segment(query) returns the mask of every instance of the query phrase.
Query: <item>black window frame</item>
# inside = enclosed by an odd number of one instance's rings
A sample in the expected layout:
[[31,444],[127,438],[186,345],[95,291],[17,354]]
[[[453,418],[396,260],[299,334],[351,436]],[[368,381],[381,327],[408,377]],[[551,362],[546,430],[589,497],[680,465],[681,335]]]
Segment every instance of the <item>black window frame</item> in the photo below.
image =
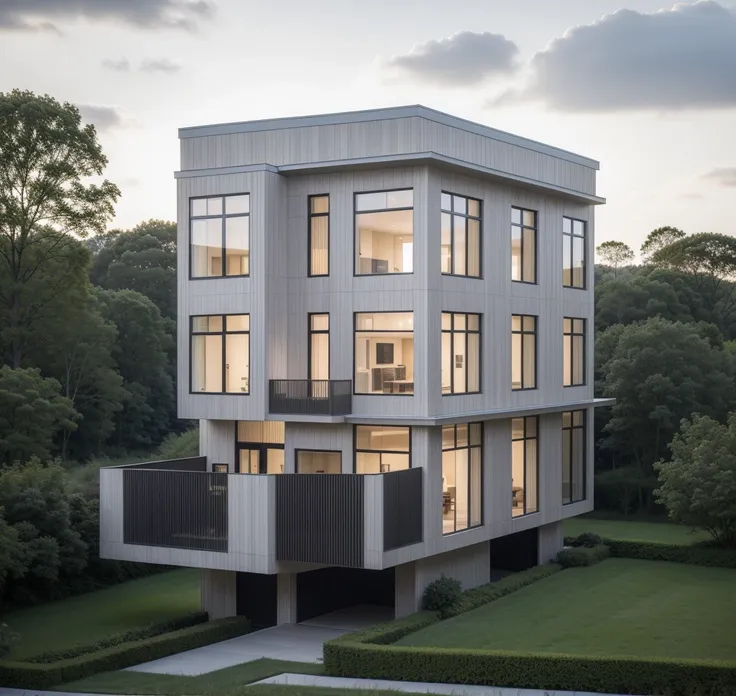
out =
[[[469,370],[466,363],[465,373],[466,391],[462,392],[455,392],[455,374],[454,365],[451,369],[450,380],[450,392],[446,393],[442,391],[442,397],[482,394],[483,361],[482,314],[473,312],[462,312],[442,311],[440,324],[441,328],[441,334],[450,334],[451,338],[451,350],[454,345],[454,335],[457,333],[465,335],[465,355],[468,356],[468,345],[467,334],[478,334],[478,391],[467,391]],[[478,316],[478,330],[472,330],[468,329],[468,316]],[[465,329],[455,329],[455,315],[461,315],[465,317]],[[442,328],[442,315],[449,314],[451,317],[451,329],[446,329]],[[442,366],[442,343],[440,349]],[[454,354],[454,350],[451,356],[451,365]]]
[[[408,454],[409,469],[413,468],[412,452],[413,448],[413,426],[407,426],[377,425],[367,424],[353,424],[353,473],[358,475],[357,468],[357,456],[359,452],[368,453],[385,454]],[[358,448],[358,428],[362,427],[371,428],[384,428],[407,429],[409,445],[408,452],[401,450],[379,450]],[[380,475],[391,472],[379,472]],[[378,475],[376,474],[361,474],[364,475]],[[379,467],[383,465],[379,463]]]
[[[444,530],[442,536],[449,536],[481,527],[484,525],[484,514],[485,500],[483,480],[484,470],[483,441],[484,443],[484,425],[482,421],[456,424],[440,426],[441,452],[450,451],[456,451],[464,449],[468,449],[468,523],[472,517],[471,508],[471,499],[470,449],[478,449],[480,452],[480,507],[479,524],[471,525],[459,530],[456,528],[454,531],[445,533]],[[457,427],[465,424],[468,428],[467,446],[458,446]],[[445,448],[443,432],[445,428],[453,428],[453,435],[454,447]],[[480,432],[480,444],[476,445],[471,444],[470,426],[479,426]],[[455,527],[457,527],[457,516],[455,516]]]
[[[308,340],[307,363],[307,379],[312,381],[312,337],[316,334],[326,334],[328,338],[328,375],[326,379],[330,380],[331,365],[330,326],[330,312],[308,312]],[[327,316],[328,326],[327,330],[319,329],[316,330],[312,328],[312,318],[315,316]]]
[[[587,290],[587,279],[588,253],[587,246],[588,240],[587,229],[588,225],[587,221],[569,216],[563,216],[563,224],[562,228],[563,236],[563,258],[562,281],[563,287],[570,289],[583,290]],[[574,257],[574,239],[583,239],[582,285],[573,285]],[[565,259],[564,248],[564,241],[565,237],[570,237],[570,255],[569,259]],[[564,278],[565,268],[564,264],[569,261],[569,267],[571,284],[566,284]],[[576,222],[582,224],[583,234],[578,236],[574,231]],[[570,220],[570,232],[565,232],[565,220]]]
[[[521,387],[514,387],[513,382],[513,368],[512,371],[511,388],[513,392],[524,391],[529,391],[538,389],[539,340],[538,342],[539,324],[539,317],[536,315],[518,314],[511,314],[511,347],[512,353],[511,357],[513,365],[513,335],[521,335],[521,354],[520,358],[521,372]],[[527,335],[534,335],[534,386],[523,386],[525,381],[524,368],[525,363],[524,358],[525,343],[524,338]],[[524,319],[531,318],[535,321],[533,330],[524,329]],[[517,330],[513,328],[513,321],[514,317],[519,317],[521,328]]]
[[[569,366],[571,381],[568,385],[565,382],[564,362],[563,365],[563,387],[567,388],[572,387],[586,386],[587,382],[586,347],[587,322],[586,318],[563,316],[563,362],[564,360],[564,343],[569,340],[570,344],[569,350],[570,360]],[[574,382],[576,352],[574,348],[575,344],[574,337],[582,336],[581,365],[582,382]],[[575,322],[582,322],[582,331],[575,331]],[[570,324],[570,330],[568,333],[566,324],[569,320]]]
[[[512,519],[515,519],[526,516],[539,513],[540,509],[540,450],[539,446],[540,440],[540,419],[538,415],[520,416],[511,419],[509,423],[511,430],[512,454],[512,468],[513,466],[513,442],[524,442],[523,452],[524,462],[523,460],[524,483],[523,487],[524,495],[524,505],[522,514],[514,515],[512,506]],[[527,494],[528,489],[527,474],[528,469],[527,464],[527,458],[528,450],[525,443],[531,440],[536,440],[536,446],[535,451],[536,457],[536,509],[531,511],[527,510],[529,496]],[[522,437],[514,437],[513,420],[519,419],[523,421]],[[528,421],[533,419],[535,422],[535,434],[531,436],[527,434],[528,432]]]
[[302,452],[336,454],[340,454],[340,474],[342,474],[342,457],[343,453],[342,450],[334,450],[311,448],[294,448],[294,472],[298,474],[303,472],[299,472],[299,454]]
[[[583,502],[587,499],[587,409],[576,409],[570,411],[562,412],[562,449],[561,453],[562,463],[562,506]],[[573,481],[573,461],[574,457],[572,444],[576,429],[582,431],[582,480],[582,497],[573,499],[573,492],[574,488]],[[566,468],[568,472],[569,490],[569,500],[565,503],[565,489],[564,475]],[[568,447],[569,458],[566,463],[564,456],[564,450],[565,438],[569,438]],[[564,414],[570,413],[570,425],[565,425]],[[581,414],[581,423],[576,426],[575,422],[575,414]]]
[[[479,275],[471,275],[467,273],[445,272],[441,270],[442,275],[483,280],[483,200],[473,197],[442,190],[440,198],[440,214],[448,214],[450,217],[450,234],[451,266],[454,267],[455,257],[455,217],[461,217],[470,220],[475,220],[479,223],[478,238],[478,263]],[[465,207],[466,211],[469,210],[468,201],[472,200],[478,203],[478,208],[479,212],[478,216],[474,216],[467,213],[455,212],[454,209],[455,198],[463,198],[466,202]],[[467,230],[468,226],[466,221],[465,250],[466,270],[468,266],[469,250],[469,244]],[[442,195],[450,196],[452,210],[448,210],[442,206]]]
[[[511,224],[511,228],[518,227],[521,231],[521,254],[519,267],[523,277],[525,248],[524,241],[524,230],[530,229],[534,231],[534,280],[517,279],[511,278],[512,282],[525,284],[538,285],[538,263],[539,215],[538,211],[518,206],[511,206],[511,211],[516,210],[520,211],[520,223],[515,223],[512,215]],[[535,226],[531,227],[524,224],[524,213],[533,213]],[[513,241],[513,233],[512,235],[512,243]]]
[[[247,396],[251,394],[250,388],[251,384],[251,348],[250,313],[242,312],[238,313],[218,314],[202,314],[190,315],[189,320],[189,394],[208,395]],[[223,391],[214,392],[210,391],[192,391],[193,365],[193,353],[192,346],[194,336],[218,335],[222,337],[222,383]],[[227,344],[226,338],[228,334],[248,336],[248,391],[230,392],[225,390],[226,386]],[[194,331],[194,320],[203,317],[220,317],[222,321],[222,328],[221,332],[211,331]],[[248,330],[227,331],[227,318],[233,316],[248,316]]]
[[[308,239],[307,270],[307,277],[329,277],[330,273],[330,193],[323,193],[321,194],[312,194],[308,196]],[[314,218],[327,217],[327,273],[314,273],[312,267],[312,223]],[[312,200],[316,198],[327,198],[327,212],[316,213],[312,212]]]
[[[189,221],[189,280],[227,279],[236,278],[247,278],[251,276],[252,259],[250,215],[251,209],[250,205],[251,195],[249,191],[239,193],[207,195],[190,197],[188,209]],[[193,276],[193,238],[192,221],[199,220],[218,219],[222,220],[221,230],[222,266],[222,274],[216,275]],[[248,217],[248,273],[230,275],[226,273],[227,262],[226,247],[226,218]],[[223,212],[219,215],[192,215],[193,201],[213,198],[220,198]],[[226,214],[226,197],[248,196],[248,213]],[[213,316],[211,315],[199,315],[203,316]]]
[[[415,190],[413,186],[405,187],[382,189],[353,192],[353,277],[377,277],[411,275],[414,273],[416,249],[412,240],[412,271],[410,272],[393,272],[382,274],[365,274],[357,272],[360,258],[356,252],[359,248],[359,242],[357,238],[357,215],[362,214],[395,211],[415,210],[414,201],[414,192]],[[391,193],[401,191],[412,191],[412,207],[383,208],[357,211],[357,197],[361,195],[381,193]],[[415,220],[414,215],[412,215],[412,239],[413,241],[415,236],[414,224]]]

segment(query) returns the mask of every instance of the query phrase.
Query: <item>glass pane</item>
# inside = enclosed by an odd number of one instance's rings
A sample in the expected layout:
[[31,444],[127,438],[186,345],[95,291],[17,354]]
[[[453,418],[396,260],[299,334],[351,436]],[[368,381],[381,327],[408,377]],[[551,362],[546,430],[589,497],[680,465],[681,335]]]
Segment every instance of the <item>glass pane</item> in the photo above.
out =
[[480,328],[480,315],[476,314],[467,314],[467,326],[468,330],[473,331],[478,331]]
[[524,509],[525,493],[524,489],[525,483],[524,462],[525,442],[521,440],[512,441],[512,516],[524,515]]
[[537,429],[538,421],[537,417],[527,417],[524,419],[525,423],[525,434],[527,438],[533,438],[537,436]]
[[571,412],[563,412],[562,415],[562,423],[563,427],[570,427],[571,423]]
[[523,384],[524,388],[535,388],[536,384],[536,376],[535,372],[536,360],[536,338],[534,335],[524,334],[523,369]]
[[227,270],[226,275],[230,276],[245,275],[249,274],[249,216],[226,218],[225,222],[226,228],[226,240]]
[[451,246],[452,242],[451,231],[451,215],[446,213],[442,213],[441,218],[441,273],[452,273],[452,251]]
[[226,334],[226,353],[225,357],[226,361],[225,368],[226,390],[229,393],[249,393],[249,334]]
[[528,315],[523,315],[523,330],[526,332],[534,331],[536,327],[536,317]]
[[192,318],[192,331],[197,333],[202,332],[209,332],[209,316],[197,316]]
[[524,436],[524,418],[511,418],[512,436],[512,440],[522,439]]
[[572,323],[573,323],[573,330],[577,333],[584,334],[585,323],[585,319],[574,319]]
[[468,276],[480,277],[480,260],[481,256],[480,247],[480,222],[476,220],[468,220],[467,234],[468,238],[467,244],[468,248],[467,270]]
[[573,411],[573,425],[580,426],[584,425],[584,420],[585,412],[581,410]]
[[448,333],[443,333],[441,337],[441,358],[442,362],[441,373],[442,394],[451,393],[452,389],[452,334]]
[[382,313],[360,313],[356,315],[357,326],[358,330],[369,331],[394,331],[413,332],[413,312],[384,312]]
[[468,199],[468,214],[475,217],[480,217],[480,201],[475,199]]
[[580,288],[584,287],[584,238],[576,237],[573,240],[573,286]]
[[467,340],[468,346],[467,369],[468,377],[467,388],[469,392],[480,392],[480,334],[467,334]]
[[297,451],[296,466],[297,473],[304,474],[342,474],[341,457],[341,452],[317,451]]
[[466,315],[463,313],[457,313],[453,314],[454,328],[456,331],[460,330],[464,331],[466,328]]
[[455,474],[456,466],[455,462],[456,456],[456,451],[445,451],[442,456],[442,501],[443,523],[443,534],[447,534],[456,531],[455,526],[456,496],[456,481]]
[[284,449],[270,448],[266,450],[267,460],[267,474],[280,474],[284,473]]
[[523,281],[522,270],[522,228],[513,224],[511,227],[511,278],[515,281]]
[[249,212],[249,195],[237,195],[235,196],[227,196],[225,199],[225,213],[229,215],[234,214],[244,214]]
[[517,224],[521,224],[521,210],[517,208],[512,208],[511,211],[511,219],[512,223]]
[[387,192],[387,208],[396,208],[413,207],[413,190],[409,189],[407,190],[393,191]]
[[533,211],[528,211],[524,210],[523,213],[523,226],[534,227],[536,226],[536,213]]
[[328,274],[329,234],[329,225],[327,216],[321,216],[311,218],[311,223],[310,242],[311,246],[310,253],[310,274],[313,276]]
[[468,450],[458,450],[455,453],[456,468],[455,466],[456,486],[455,513],[456,527],[457,531],[468,528],[469,524],[469,473]]
[[459,196],[453,196],[453,211],[462,214],[466,214],[467,210],[466,203],[466,198]]
[[583,221],[575,220],[573,223],[573,234],[577,236],[584,236],[585,232],[585,224]]
[[212,392],[219,393],[223,392],[222,377],[222,336],[218,334],[211,335],[200,335],[192,336],[191,345],[191,359],[192,369],[191,388],[192,392]]
[[203,216],[207,214],[207,204],[206,199],[197,198],[195,199],[191,199],[191,216]]
[[367,449],[371,450],[409,452],[410,429],[406,427],[378,426],[357,426],[356,431],[356,445],[357,449]]
[[222,218],[215,219],[191,220],[191,269],[192,277],[222,276]]
[[452,205],[451,198],[450,194],[445,193],[441,193],[441,209],[445,211],[452,211]]
[[311,345],[310,379],[315,380],[329,380],[329,333],[317,333],[311,336]]
[[563,504],[569,503],[571,500],[571,430],[564,430],[562,433],[562,500]]
[[244,450],[247,454],[248,458],[248,473],[253,474],[260,474],[260,451],[256,449],[252,449],[250,450]]
[[576,335],[572,337],[573,343],[573,357],[572,370],[573,368],[572,379],[574,384],[579,385],[584,384],[584,339],[582,336]]
[[329,330],[329,314],[312,314],[310,318],[311,320],[311,329],[314,331],[325,331]]
[[523,244],[524,248],[523,257],[523,267],[522,272],[523,280],[527,282],[536,282],[536,250],[535,245],[536,231],[531,229],[524,229],[523,234]]
[[563,386],[572,386],[572,381],[571,344],[571,338],[568,334],[563,337]]
[[572,273],[571,264],[572,244],[570,236],[565,235],[563,238],[563,284],[566,286],[572,286]]
[[207,205],[207,215],[221,215],[223,211],[222,210],[222,197],[218,196],[219,197],[213,197],[206,199]]
[[537,441],[533,439],[525,441],[526,449],[526,475],[525,496],[526,500],[525,509],[526,513],[536,512],[538,508],[537,496],[538,486],[537,480],[538,476],[537,445]]
[[568,318],[563,318],[563,333],[566,334],[570,334],[572,331],[572,320]]
[[512,367],[511,371],[512,389],[521,389],[523,385],[522,378],[522,347],[521,334],[512,334],[512,348],[511,353]]
[[479,526],[482,522],[482,485],[481,462],[481,448],[473,448],[470,452],[470,526]]
[[409,273],[413,271],[413,210],[368,213],[356,214],[357,254],[357,275],[363,275],[399,273]]
[[512,315],[511,319],[512,327],[512,331],[521,331],[521,315]]
[[386,192],[375,192],[375,193],[356,194],[355,205],[357,210],[382,210],[386,208]]
[[563,217],[563,233],[567,234],[571,234],[572,232],[572,222],[570,218]]
[[453,221],[454,226],[453,273],[459,275],[466,275],[466,219],[455,215]]
[[465,340],[466,334],[462,333],[453,333],[453,363],[454,393],[462,393],[466,392],[466,378],[467,360]]
[[441,318],[441,326],[442,330],[451,330],[452,326],[452,313],[442,313]]
[[584,469],[585,463],[585,454],[584,429],[579,428],[572,430],[572,500],[583,500],[585,497],[584,483],[585,483]]
[[329,196],[312,196],[310,199],[310,213],[329,213]]
[[469,424],[470,446],[477,446],[481,445],[481,424],[479,423]]
[[249,331],[249,315],[228,315],[226,318],[226,329],[228,332],[243,331]]
[[445,450],[455,449],[455,426],[442,426],[442,449]]
[[465,447],[469,446],[469,428],[468,424],[458,424],[456,427],[456,440],[458,448]]

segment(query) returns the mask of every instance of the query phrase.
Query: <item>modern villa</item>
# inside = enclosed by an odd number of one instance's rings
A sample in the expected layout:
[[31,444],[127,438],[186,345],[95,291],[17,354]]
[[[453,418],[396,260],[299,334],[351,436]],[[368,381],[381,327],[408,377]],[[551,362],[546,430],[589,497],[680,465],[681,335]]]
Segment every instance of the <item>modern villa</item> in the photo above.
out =
[[300,622],[353,604],[389,606],[397,617],[417,611],[425,585],[444,574],[459,579],[465,589],[487,583],[496,570],[519,570],[551,560],[563,545],[562,519],[593,510],[593,408],[611,402],[593,396],[593,298],[594,206],[605,202],[596,195],[597,161],[419,106],[181,128],[181,169],[176,173],[178,204],[178,417],[199,420],[200,457],[108,468],[101,470],[101,557],[202,568],[202,607],[213,618],[244,614],[261,626]]

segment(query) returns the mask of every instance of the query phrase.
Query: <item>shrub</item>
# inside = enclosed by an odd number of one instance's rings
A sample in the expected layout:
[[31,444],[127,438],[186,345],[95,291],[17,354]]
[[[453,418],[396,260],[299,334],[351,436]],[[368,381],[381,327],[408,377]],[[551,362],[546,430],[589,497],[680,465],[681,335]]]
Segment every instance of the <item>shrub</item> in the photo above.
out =
[[9,626],[5,623],[0,623],[0,658],[3,657],[9,653],[12,646],[19,638],[18,634],[11,630]]
[[701,544],[695,544],[686,546],[653,542],[613,540],[605,539],[605,544],[610,548],[612,556],[648,560],[665,561],[690,564],[713,567],[736,568],[736,550],[713,547]]
[[448,578],[443,574],[437,579],[427,585],[424,591],[422,599],[422,605],[425,610],[432,611],[437,611],[443,614],[451,609],[458,600],[462,592],[462,585],[460,581],[454,578]]
[[583,546],[564,549],[557,554],[556,560],[563,568],[584,567],[593,565],[609,557],[611,553],[608,546],[602,544],[592,547],[587,547]]
[[165,657],[177,653],[246,634],[251,630],[250,622],[242,617],[232,617],[193,626],[177,631],[134,642],[113,646],[100,651],[49,664],[36,664],[25,662],[0,661],[0,682],[3,686],[41,690],[61,684],[86,678],[97,673],[122,669],[137,664]]
[[84,655],[125,643],[129,643],[180,630],[192,626],[204,623],[208,620],[207,612],[196,612],[169,621],[130,631],[100,640],[93,644],[73,646],[65,650],[45,652],[31,657],[27,661],[32,663],[47,664]]
[[572,546],[589,548],[593,548],[602,544],[602,538],[597,534],[590,532],[584,532],[578,536]]

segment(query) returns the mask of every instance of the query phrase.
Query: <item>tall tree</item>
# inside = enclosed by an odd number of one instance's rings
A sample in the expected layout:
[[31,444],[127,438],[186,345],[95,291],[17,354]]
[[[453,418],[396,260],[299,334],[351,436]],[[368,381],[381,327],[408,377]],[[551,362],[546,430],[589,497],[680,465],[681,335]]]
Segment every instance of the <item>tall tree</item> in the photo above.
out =
[[624,264],[629,263],[634,259],[634,254],[630,247],[623,242],[613,241],[608,241],[599,245],[596,249],[596,251],[605,264],[611,266],[614,270],[614,278],[617,278],[617,271],[619,267]]
[[64,263],[71,247],[66,243],[70,234],[85,238],[90,232],[102,232],[113,215],[113,205],[120,194],[118,187],[106,180],[99,184],[91,183],[89,178],[102,176],[107,161],[98,142],[95,129],[90,125],[83,126],[78,108],[68,103],[61,103],[49,96],[38,96],[28,91],[13,90],[9,93],[0,93],[0,277],[6,278],[0,299],[4,310],[0,316],[0,333],[8,337],[10,365],[21,368],[29,323],[33,318],[24,307],[45,306],[43,300],[24,300],[23,289],[53,261]]
[[674,242],[685,237],[685,232],[677,228],[670,226],[664,226],[652,230],[648,235],[640,250],[643,257],[647,260],[656,252]]
[[153,301],[164,316],[172,319],[176,319],[176,268],[177,228],[176,223],[159,220],[148,220],[125,232],[117,232],[109,237],[94,258],[91,274],[92,282],[106,289],[128,289],[138,291]]

